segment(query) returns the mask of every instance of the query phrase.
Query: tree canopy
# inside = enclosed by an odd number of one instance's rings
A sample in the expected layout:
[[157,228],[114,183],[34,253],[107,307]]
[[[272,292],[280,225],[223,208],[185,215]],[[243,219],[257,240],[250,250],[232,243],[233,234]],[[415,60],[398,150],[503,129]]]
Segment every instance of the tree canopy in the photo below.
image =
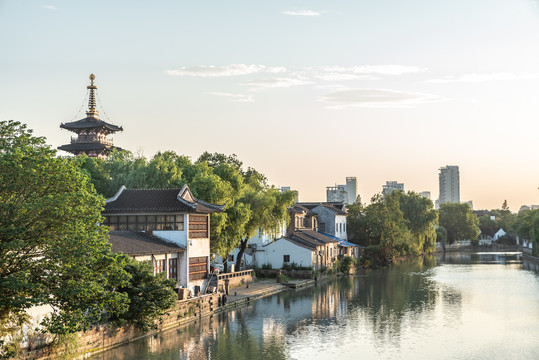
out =
[[479,220],[475,214],[474,215],[469,205],[464,203],[445,203],[440,205],[439,214],[439,223],[447,229],[449,243],[460,240],[471,240],[473,244],[478,242],[479,232]]
[[193,163],[189,157],[176,154],[172,151],[158,152],[153,158],[136,157],[126,151],[115,151],[106,160],[82,157],[81,167],[90,178],[98,192],[104,196],[110,197],[123,185],[129,188],[174,188],[188,184],[194,195],[199,199],[224,206],[224,213],[211,214],[211,251],[226,259],[231,251],[240,246],[240,252],[245,249],[248,241],[259,229],[266,233],[275,233],[288,219],[287,209],[293,202],[297,196],[296,192],[283,193],[268,184],[266,177],[251,167],[243,170],[243,164],[235,154],[229,155],[205,152]]
[[[1,121],[0,127],[0,330],[5,322],[16,323],[15,319],[23,319],[25,310],[35,305],[50,304],[54,312],[43,323],[50,332],[60,334],[76,331],[104,321],[109,317],[122,318],[129,309],[130,297],[128,293],[117,289],[129,287],[132,276],[125,268],[130,263],[121,254],[111,254],[107,228],[99,225],[102,221],[101,212],[105,199],[97,193],[86,175],[91,173],[95,183],[105,187],[109,179],[102,171],[105,164],[92,162],[84,158],[61,158],[46,144],[44,138],[35,136],[25,125],[14,121]],[[82,173],[81,166],[88,170]]]
[[436,226],[438,222],[438,214],[434,209],[431,201],[412,192],[407,193],[396,191],[386,196],[375,195],[368,206],[364,208],[360,203],[349,205],[347,219],[349,236],[350,240],[360,245],[368,247],[367,255],[372,248],[376,252],[383,248],[383,257],[398,255],[427,253],[434,251],[436,239]]

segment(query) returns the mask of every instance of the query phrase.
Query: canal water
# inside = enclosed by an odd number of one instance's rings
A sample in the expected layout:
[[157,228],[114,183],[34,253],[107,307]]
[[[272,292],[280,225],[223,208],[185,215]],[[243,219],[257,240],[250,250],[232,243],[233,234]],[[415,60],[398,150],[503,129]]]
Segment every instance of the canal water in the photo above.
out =
[[198,323],[145,338],[98,355],[92,359],[116,360],[131,359],[324,359],[539,359],[539,273],[536,265],[523,262],[519,253],[449,253],[443,255],[413,259],[382,270],[373,270],[355,277],[345,277],[302,290],[285,292],[259,300],[245,307],[203,319]]

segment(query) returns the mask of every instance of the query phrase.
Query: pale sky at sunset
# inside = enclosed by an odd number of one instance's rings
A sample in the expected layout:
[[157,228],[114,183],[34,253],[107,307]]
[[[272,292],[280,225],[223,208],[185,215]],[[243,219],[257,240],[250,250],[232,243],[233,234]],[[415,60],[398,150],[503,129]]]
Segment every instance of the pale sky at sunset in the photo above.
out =
[[72,133],[60,129],[59,124],[83,118],[86,104],[79,114],[91,73],[95,73],[103,119],[124,127],[124,132],[114,136],[115,145],[150,157],[160,150],[170,150],[196,158],[204,151],[234,153],[246,164],[267,175],[272,184],[298,189],[302,201],[325,201],[325,186],[344,184],[346,176],[356,176],[362,201],[367,202],[389,179],[405,183],[405,190],[431,191],[433,200],[438,197],[438,169],[446,165],[460,166],[461,200],[473,200],[475,209],[500,207],[505,198],[514,212],[523,204],[539,204],[539,0],[460,0],[252,1],[73,1],[0,0],[0,120],[14,119],[27,124],[54,147],[68,143]]

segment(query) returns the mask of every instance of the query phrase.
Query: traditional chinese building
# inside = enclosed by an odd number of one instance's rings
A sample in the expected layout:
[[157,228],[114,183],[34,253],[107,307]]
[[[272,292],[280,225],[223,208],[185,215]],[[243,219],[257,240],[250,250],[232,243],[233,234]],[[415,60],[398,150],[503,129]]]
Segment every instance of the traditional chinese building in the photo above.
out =
[[90,77],[91,83],[87,88],[89,91],[89,109],[86,113],[87,117],[77,121],[61,124],[60,127],[76,133],[77,137],[71,137],[70,144],[59,146],[58,149],[77,155],[85,154],[90,157],[106,158],[113,149],[121,149],[114,146],[112,138],[108,138],[108,135],[112,134],[118,131],[123,131],[122,127],[111,124],[99,119],[99,113],[96,109],[95,91],[98,87],[94,85],[95,76],[91,73]]

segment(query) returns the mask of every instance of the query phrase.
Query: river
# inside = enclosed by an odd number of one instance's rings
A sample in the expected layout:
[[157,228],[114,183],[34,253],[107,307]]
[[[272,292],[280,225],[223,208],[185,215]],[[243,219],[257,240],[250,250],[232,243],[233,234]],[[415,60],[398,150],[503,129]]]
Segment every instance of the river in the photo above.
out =
[[440,255],[412,259],[382,270],[372,270],[355,277],[346,277],[326,282],[311,288],[285,292],[256,301],[245,307],[203,319],[198,323],[171,330],[107,351],[92,358],[105,360],[142,359],[417,359],[539,359],[539,273],[533,264],[523,263],[519,253],[449,253],[444,256]]

